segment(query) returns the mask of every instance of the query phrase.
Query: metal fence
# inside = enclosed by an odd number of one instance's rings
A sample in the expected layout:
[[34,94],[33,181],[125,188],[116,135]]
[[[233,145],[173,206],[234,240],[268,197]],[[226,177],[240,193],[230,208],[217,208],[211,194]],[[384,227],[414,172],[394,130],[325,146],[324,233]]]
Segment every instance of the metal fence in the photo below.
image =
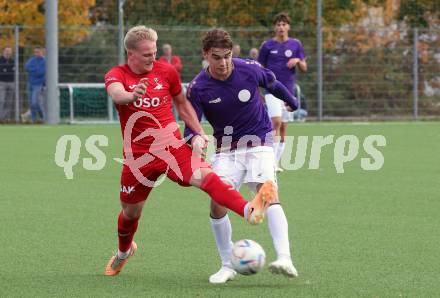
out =
[[[316,28],[304,28],[300,30],[292,30],[290,35],[302,41],[308,58],[309,71],[305,74],[299,73],[297,81],[305,97],[310,118],[315,119],[319,114],[317,98],[318,76],[317,53],[322,52],[323,68],[322,119],[357,119],[361,120],[430,118],[440,116],[440,30],[433,30],[402,28],[383,28],[344,27],[323,30],[322,51],[317,51]],[[102,83],[104,74],[114,65],[118,63],[118,27],[101,26],[87,28],[60,28],[59,57],[59,82],[63,84],[70,83]],[[13,47],[16,66],[14,96],[6,98],[7,106],[11,110],[6,120],[14,122],[25,120],[20,116],[28,110],[28,104],[26,88],[27,75],[24,69],[24,64],[32,55],[33,48],[36,44],[28,41],[28,35],[41,36],[41,46],[44,40],[44,29],[32,27],[10,27],[2,26],[0,30],[0,41]],[[181,76],[183,82],[188,82],[202,69],[201,37],[205,29],[174,27],[158,27],[159,41],[158,39],[159,55],[162,43],[172,44],[174,54],[180,56],[183,62]],[[247,57],[251,47],[258,48],[264,40],[272,36],[272,32],[266,29],[240,29],[228,28],[236,44],[241,44],[241,57]],[[99,102],[106,103],[105,92],[91,93],[79,89],[74,100],[89,103],[87,110],[99,109]],[[62,120],[70,117],[69,91],[60,89],[60,95]],[[108,116],[108,109],[104,108],[102,113]],[[103,95],[105,99],[95,99]],[[81,109],[81,103],[75,109]]]

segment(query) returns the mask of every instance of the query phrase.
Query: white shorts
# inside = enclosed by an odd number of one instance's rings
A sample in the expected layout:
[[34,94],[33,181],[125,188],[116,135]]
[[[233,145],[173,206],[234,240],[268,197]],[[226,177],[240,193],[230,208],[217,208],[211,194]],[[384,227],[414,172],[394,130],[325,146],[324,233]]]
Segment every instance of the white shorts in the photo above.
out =
[[265,100],[268,112],[268,114],[270,118],[277,117],[281,117],[281,121],[284,123],[289,122],[293,120],[293,112],[289,112],[286,107],[284,101],[283,101],[271,94],[266,94],[265,96]]
[[273,181],[276,185],[275,165],[273,147],[265,146],[258,146],[256,147],[243,148],[228,152],[214,154],[211,159],[212,167],[213,171],[224,181],[234,187],[238,191],[243,183],[247,185],[250,191],[256,193],[257,185],[269,180]]

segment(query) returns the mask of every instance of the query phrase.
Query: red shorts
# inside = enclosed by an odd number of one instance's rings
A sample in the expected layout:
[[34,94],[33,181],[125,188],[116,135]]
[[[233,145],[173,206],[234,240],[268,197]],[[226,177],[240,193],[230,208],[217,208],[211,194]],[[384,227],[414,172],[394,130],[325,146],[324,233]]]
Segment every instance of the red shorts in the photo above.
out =
[[[146,200],[154,185],[154,184],[161,175],[164,174],[173,181],[178,183],[182,186],[190,186],[189,182],[193,174],[197,169],[210,167],[208,163],[202,159],[193,157],[191,148],[185,144],[178,148],[168,147],[168,150],[164,150],[162,158],[148,154],[150,160],[142,163],[143,165],[138,168],[135,166],[130,167],[124,162],[121,175],[120,200],[125,203],[134,204]],[[134,154],[134,159],[137,160],[143,154]]]

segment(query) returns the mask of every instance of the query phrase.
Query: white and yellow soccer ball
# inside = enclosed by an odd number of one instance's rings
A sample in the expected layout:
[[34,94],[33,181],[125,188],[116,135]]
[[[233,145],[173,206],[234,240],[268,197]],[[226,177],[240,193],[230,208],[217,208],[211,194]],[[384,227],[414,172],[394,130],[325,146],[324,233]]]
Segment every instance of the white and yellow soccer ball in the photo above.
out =
[[264,267],[266,255],[264,249],[256,242],[252,240],[244,239],[238,241],[233,245],[231,259],[232,266],[234,270],[241,274],[246,275],[250,275],[258,273]]

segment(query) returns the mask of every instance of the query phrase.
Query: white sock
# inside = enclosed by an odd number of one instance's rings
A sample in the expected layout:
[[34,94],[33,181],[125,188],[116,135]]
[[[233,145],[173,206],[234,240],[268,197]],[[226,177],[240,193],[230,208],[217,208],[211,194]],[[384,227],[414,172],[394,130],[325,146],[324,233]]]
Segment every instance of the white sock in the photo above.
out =
[[247,220],[250,203],[249,201],[245,206],[244,209],[244,219]]
[[222,266],[231,267],[231,262],[230,257],[232,250],[232,229],[230,221],[227,213],[223,218],[217,219],[210,218],[211,225],[212,229],[215,239],[218,251],[222,262]]
[[278,142],[274,142],[273,145],[274,154],[275,158],[275,161],[277,164],[278,160],[278,148],[280,143]]
[[285,214],[281,205],[279,204],[274,204],[268,208],[266,213],[269,229],[277,255],[278,259],[285,258],[290,258],[290,247],[288,233],[288,223]]
[[124,259],[128,257],[129,256],[130,250],[131,248],[125,252],[121,252],[118,248],[118,250],[117,254],[119,259]]
[[277,150],[276,161],[279,162],[281,158],[285,148],[285,144],[284,142],[280,142],[277,148]]

